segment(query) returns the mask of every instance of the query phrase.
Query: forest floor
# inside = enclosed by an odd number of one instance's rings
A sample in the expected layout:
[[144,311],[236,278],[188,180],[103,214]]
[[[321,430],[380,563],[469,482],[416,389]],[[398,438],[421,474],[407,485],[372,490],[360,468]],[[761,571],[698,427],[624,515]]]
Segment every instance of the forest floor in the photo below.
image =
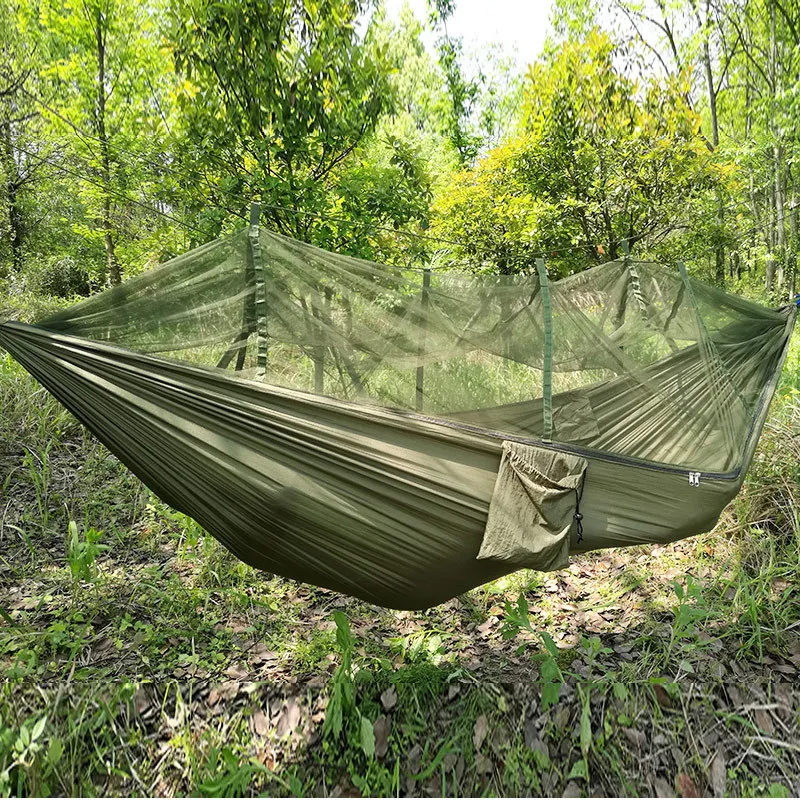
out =
[[236,561],[194,523],[157,500],[5,354],[0,356],[0,795],[316,795],[783,796],[800,794],[800,438],[800,395],[786,384],[776,402],[745,489],[713,532],[672,545],[606,551],[575,558],[568,570],[547,574],[520,572],[425,612],[396,612],[258,572]]

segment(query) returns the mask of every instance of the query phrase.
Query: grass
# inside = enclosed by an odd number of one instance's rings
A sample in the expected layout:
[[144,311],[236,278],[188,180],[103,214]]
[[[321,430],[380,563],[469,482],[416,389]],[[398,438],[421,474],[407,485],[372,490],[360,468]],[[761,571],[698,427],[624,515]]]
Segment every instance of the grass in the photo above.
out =
[[0,794],[7,795],[473,795],[530,794],[633,795],[714,793],[781,796],[800,793],[800,605],[798,496],[800,481],[800,371],[796,347],[745,487],[714,532],[665,547],[640,547],[581,556],[559,574],[516,573],[424,613],[396,612],[260,573],[238,562],[192,521],[157,500],[7,356],[0,354],[0,724]]

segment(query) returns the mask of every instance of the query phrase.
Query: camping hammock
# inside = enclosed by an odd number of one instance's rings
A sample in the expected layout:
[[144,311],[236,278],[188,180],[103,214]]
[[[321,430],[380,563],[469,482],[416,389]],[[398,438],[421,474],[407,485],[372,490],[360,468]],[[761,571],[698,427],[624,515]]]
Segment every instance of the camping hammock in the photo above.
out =
[[522,567],[548,571],[566,566],[570,552],[674,540],[710,529],[742,483],[778,380],[795,316],[795,308],[767,309],[689,278],[685,270],[624,258],[551,283],[541,260],[524,274],[502,276],[384,266],[321,250],[259,228],[256,215],[248,229],[185,254],[31,326],[10,320],[0,326],[0,342],[162,500],[194,519],[243,561],[259,568],[396,608],[425,608]]

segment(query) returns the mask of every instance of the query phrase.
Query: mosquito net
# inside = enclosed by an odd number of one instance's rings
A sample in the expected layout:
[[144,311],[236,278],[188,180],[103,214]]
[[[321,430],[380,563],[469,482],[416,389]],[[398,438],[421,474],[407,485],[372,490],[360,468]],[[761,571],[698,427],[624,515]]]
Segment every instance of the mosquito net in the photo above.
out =
[[509,439],[546,440],[626,459],[723,474],[736,470],[743,462],[754,423],[781,356],[790,310],[769,310],[689,278],[683,269],[634,260],[613,261],[559,281],[547,281],[546,265],[533,263],[526,273],[503,276],[390,267],[335,254],[253,227],[206,245],[38,323],[49,330],[225,370],[230,374],[359,404],[423,415],[450,426],[467,426]]

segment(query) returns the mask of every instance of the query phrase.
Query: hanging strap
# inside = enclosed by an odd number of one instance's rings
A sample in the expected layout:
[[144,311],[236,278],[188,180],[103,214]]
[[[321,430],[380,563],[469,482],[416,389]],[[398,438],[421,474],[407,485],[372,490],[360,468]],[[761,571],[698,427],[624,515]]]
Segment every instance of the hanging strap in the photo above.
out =
[[431,272],[430,268],[425,268],[423,274],[423,280],[420,307],[420,338],[418,351],[419,359],[419,363],[416,370],[416,388],[415,407],[417,412],[422,412],[424,407],[424,366],[425,344],[425,331],[427,323],[427,311],[429,304],[429,290],[431,279]]
[[553,415],[552,406],[552,312],[548,278],[544,260],[540,257],[536,262],[539,279],[542,306],[544,333],[542,392],[543,406],[543,440],[549,442],[552,438],[552,419]]
[[258,375],[262,376],[266,374],[268,355],[267,301],[259,234],[259,226],[261,209],[260,203],[251,203],[250,216],[249,243],[255,281],[255,305],[257,340],[257,359]]
[[630,283],[635,299],[640,310],[647,320],[648,315],[648,307],[641,288],[641,280],[638,271],[630,258],[630,250],[628,240],[622,240],[621,247],[624,257],[624,262],[629,278]]

